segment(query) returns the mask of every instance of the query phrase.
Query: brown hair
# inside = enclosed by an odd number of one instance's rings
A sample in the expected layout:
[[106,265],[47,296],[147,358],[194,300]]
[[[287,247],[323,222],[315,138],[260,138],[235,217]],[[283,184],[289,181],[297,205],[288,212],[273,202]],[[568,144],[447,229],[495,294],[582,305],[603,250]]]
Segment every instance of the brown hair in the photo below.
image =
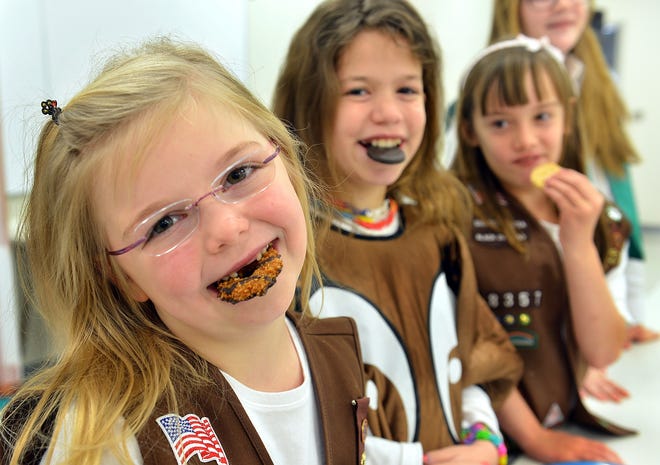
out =
[[[624,164],[639,162],[640,158],[625,129],[625,125],[629,120],[630,114],[613,81],[595,32],[588,25],[571,53],[584,63],[584,75],[578,98],[578,105],[584,117],[584,127],[583,142],[586,156],[591,156],[607,171],[620,176],[624,174]],[[491,44],[506,35],[521,33],[520,12],[520,0],[495,0],[490,39]],[[590,11],[593,11],[593,1],[590,0]]]
[[329,0],[320,4],[294,36],[278,78],[273,103],[273,110],[302,140],[309,148],[307,160],[317,171],[321,179],[330,189],[334,182],[324,143],[332,130],[339,90],[336,68],[338,60],[344,48],[363,30],[382,31],[408,44],[413,54],[421,62],[427,120],[422,142],[416,154],[401,176],[388,190],[388,195],[408,197],[415,200],[421,223],[463,223],[467,221],[468,196],[460,182],[439,167],[438,154],[442,144],[441,122],[443,107],[443,96],[441,78],[441,62],[439,48],[420,15],[409,3],[403,0]]

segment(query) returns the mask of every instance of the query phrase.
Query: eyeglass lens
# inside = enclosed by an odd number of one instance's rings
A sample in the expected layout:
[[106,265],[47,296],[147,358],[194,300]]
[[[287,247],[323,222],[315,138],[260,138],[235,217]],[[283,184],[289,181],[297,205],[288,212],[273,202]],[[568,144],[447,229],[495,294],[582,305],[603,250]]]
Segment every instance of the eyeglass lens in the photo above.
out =
[[148,255],[159,256],[172,251],[187,239],[197,228],[200,220],[199,203],[207,197],[211,196],[222,203],[234,204],[252,197],[262,192],[271,184],[275,174],[275,164],[270,162],[281,152],[278,146],[274,153],[266,157],[261,153],[248,155],[221,172],[214,180],[211,185],[211,190],[196,200],[186,199],[169,205],[155,212],[139,223],[134,232],[134,243],[122,249],[107,252],[111,255],[120,255],[140,246],[142,251]]

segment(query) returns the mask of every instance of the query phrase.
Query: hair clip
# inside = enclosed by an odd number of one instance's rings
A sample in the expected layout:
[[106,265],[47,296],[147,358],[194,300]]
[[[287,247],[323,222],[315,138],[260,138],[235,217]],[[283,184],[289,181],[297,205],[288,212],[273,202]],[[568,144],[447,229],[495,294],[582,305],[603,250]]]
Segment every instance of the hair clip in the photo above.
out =
[[462,89],[468,76],[471,71],[482,59],[490,54],[503,49],[521,47],[533,53],[537,52],[541,50],[546,50],[561,66],[565,67],[564,59],[564,55],[559,49],[552,45],[548,37],[544,36],[538,39],[519,34],[515,38],[496,42],[485,48],[480,51],[465,70],[461,84]]
[[55,123],[59,125],[59,116],[63,110],[57,106],[57,101],[49,99],[41,102],[41,110],[44,115],[51,115],[52,119]]

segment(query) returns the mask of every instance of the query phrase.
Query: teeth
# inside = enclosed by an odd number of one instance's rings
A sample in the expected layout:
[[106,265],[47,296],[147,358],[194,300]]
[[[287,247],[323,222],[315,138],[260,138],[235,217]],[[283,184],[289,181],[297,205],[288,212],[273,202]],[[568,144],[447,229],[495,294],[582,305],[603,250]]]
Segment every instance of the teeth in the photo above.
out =
[[[261,260],[262,259],[263,255],[267,250],[269,246],[270,245],[267,245],[258,253],[255,259],[257,261]],[[238,277],[238,273],[236,272],[232,272],[231,274],[220,279],[220,281],[226,281],[232,278],[234,278]]]
[[262,258],[264,253],[267,251],[268,247],[269,246],[266,246],[257,254],[256,259],[258,262]]
[[395,147],[401,144],[402,140],[400,139],[374,139],[369,143],[373,146],[381,148],[388,148]]

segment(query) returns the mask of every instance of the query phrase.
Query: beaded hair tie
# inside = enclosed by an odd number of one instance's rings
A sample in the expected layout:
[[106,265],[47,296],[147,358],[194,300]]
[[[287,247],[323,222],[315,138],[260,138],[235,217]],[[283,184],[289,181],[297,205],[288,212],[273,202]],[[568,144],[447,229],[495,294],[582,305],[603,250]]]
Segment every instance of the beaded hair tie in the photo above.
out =
[[63,110],[57,106],[57,101],[49,99],[41,102],[41,110],[44,115],[50,115],[55,124],[59,125],[59,116]]

